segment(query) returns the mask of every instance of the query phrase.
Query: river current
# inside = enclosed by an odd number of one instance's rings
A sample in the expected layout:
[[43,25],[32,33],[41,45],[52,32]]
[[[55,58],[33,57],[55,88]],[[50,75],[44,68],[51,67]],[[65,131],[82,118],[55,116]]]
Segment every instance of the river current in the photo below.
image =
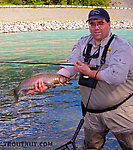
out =
[[[11,90],[17,86],[22,80],[30,76],[34,72],[39,72],[43,71],[48,72],[56,72],[59,68],[59,66],[49,65],[38,65],[16,64],[0,64],[0,149],[6,150],[4,149],[10,150],[14,149],[19,150],[27,149],[39,150],[53,150],[59,146],[69,141],[72,137],[80,120],[82,117],[80,104],[81,98],[78,84],[77,82],[78,78],[71,81],[72,85],[65,86],[61,87],[57,87],[54,89],[49,89],[41,93],[36,93],[29,95],[21,96],[18,103],[15,103]],[[54,31],[38,32],[20,33],[0,34],[0,61],[20,61],[41,62],[64,63],[70,55],[72,47],[77,41],[81,37],[89,34],[89,30],[73,30],[71,31]],[[128,41],[133,45],[133,29],[115,29],[111,31],[120,36]],[[120,149],[119,145],[112,133],[108,133],[106,140],[106,143],[103,150],[117,149],[116,150]],[[81,149],[82,144],[84,136],[82,128],[76,140],[77,149]]]

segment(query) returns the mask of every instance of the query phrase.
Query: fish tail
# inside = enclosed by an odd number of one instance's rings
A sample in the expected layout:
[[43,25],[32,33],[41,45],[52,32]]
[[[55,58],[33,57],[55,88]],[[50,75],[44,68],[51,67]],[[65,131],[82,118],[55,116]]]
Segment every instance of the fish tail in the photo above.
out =
[[17,103],[19,98],[18,89],[16,88],[10,91],[13,93],[15,100],[16,104]]

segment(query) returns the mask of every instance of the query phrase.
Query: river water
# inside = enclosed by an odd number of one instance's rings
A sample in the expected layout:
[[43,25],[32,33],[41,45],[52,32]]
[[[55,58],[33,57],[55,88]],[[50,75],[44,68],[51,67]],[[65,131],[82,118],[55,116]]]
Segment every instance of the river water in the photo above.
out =
[[[36,93],[26,96],[21,96],[18,103],[14,103],[14,97],[10,91],[18,85],[20,81],[30,76],[34,72],[44,71],[47,72],[56,72],[59,68],[59,66],[47,65],[6,64],[5,64],[0,64],[0,149],[7,150],[17,149],[26,150],[30,149],[41,150],[53,150],[59,146],[69,141],[72,137],[81,118],[82,118],[80,104],[81,98],[79,89],[77,81],[77,78],[71,81],[72,85],[62,87],[58,87],[54,89],[49,89],[42,93]],[[1,43],[0,50],[0,61],[20,61],[41,62],[45,62],[62,63],[66,61],[71,52],[72,47],[77,41],[81,37],[88,34],[90,32],[87,30],[74,30],[72,31],[52,31],[40,32],[20,33],[0,34],[0,39]],[[116,29],[111,31],[116,34],[119,35],[129,41],[133,46],[133,29]],[[103,150],[117,149],[116,150],[120,149],[120,148],[114,136],[110,132],[107,136],[106,143]],[[77,149],[81,149],[82,144],[84,135],[83,134],[83,129],[81,129],[76,141]]]

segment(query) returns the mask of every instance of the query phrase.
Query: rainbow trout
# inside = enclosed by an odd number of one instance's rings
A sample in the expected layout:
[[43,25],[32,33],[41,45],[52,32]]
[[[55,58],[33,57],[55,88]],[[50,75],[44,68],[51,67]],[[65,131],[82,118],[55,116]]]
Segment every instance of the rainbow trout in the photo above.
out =
[[13,93],[15,98],[15,102],[19,102],[18,101],[20,94],[22,94],[26,95],[28,91],[32,90],[34,89],[34,85],[37,83],[38,83],[39,80],[41,80],[45,83],[44,84],[48,86],[48,88],[52,87],[55,88],[57,86],[63,86],[72,84],[68,81],[70,81],[70,78],[65,77],[55,73],[45,73],[41,72],[43,73],[35,73],[30,77],[22,81],[16,88],[12,90]]

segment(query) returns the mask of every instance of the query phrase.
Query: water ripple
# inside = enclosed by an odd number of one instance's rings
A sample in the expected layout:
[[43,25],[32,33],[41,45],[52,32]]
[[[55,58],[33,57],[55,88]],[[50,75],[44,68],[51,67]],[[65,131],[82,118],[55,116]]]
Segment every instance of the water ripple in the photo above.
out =
[[[40,140],[46,141],[53,142],[53,145],[49,147],[43,147],[44,148],[51,150],[69,141],[72,137],[80,119],[81,119],[81,111],[80,104],[81,98],[80,93],[77,82],[77,79],[71,81],[73,84],[69,86],[59,87],[53,89],[49,89],[42,93],[36,93],[29,95],[24,96],[20,96],[19,102],[15,104],[14,98],[10,91],[17,86],[24,79],[30,76],[34,72],[42,71],[51,72],[56,72],[59,68],[59,66],[43,65],[32,65],[4,64],[0,64],[0,149],[9,150],[16,149],[29,149],[29,147],[22,147],[17,146],[13,147],[3,146],[4,142],[17,141],[21,142],[25,140],[31,142],[35,141],[40,142]],[[72,47],[81,36],[88,34],[85,29],[78,31],[69,31],[47,32],[18,33],[12,34],[0,34],[1,44],[1,61],[24,61],[43,62],[47,62],[62,63],[66,61],[71,52]],[[110,132],[109,134],[104,149],[119,149],[119,146],[116,140]],[[114,30],[116,34],[120,34],[125,37],[129,41],[133,44],[132,35],[133,30],[128,31],[123,29],[121,33],[120,30]],[[83,140],[83,128],[78,136],[76,143],[80,150]],[[41,147],[37,147],[37,150],[42,149]],[[36,147],[32,147],[34,150]]]

